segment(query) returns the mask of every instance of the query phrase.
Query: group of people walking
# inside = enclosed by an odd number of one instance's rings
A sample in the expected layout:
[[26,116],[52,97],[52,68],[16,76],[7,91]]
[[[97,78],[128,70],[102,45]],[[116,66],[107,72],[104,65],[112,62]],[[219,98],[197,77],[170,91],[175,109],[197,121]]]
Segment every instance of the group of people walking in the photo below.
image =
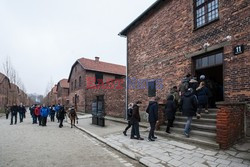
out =
[[[201,114],[202,108],[205,108],[205,113],[209,114],[208,113],[208,108],[209,98],[212,97],[211,92],[206,85],[206,78],[203,74],[200,77],[199,83],[196,77],[192,77],[188,73],[183,79],[180,85],[179,84],[179,89],[175,86],[171,88],[170,93],[168,93],[166,100],[164,113],[167,121],[167,125],[166,132],[170,134],[170,128],[173,127],[175,116],[177,110],[181,112],[183,116],[187,116],[187,121],[184,128],[184,136],[189,137],[191,126],[192,119],[195,115],[199,119],[201,118]],[[127,131],[131,126],[131,134],[130,138],[133,139],[143,140],[140,135],[139,128],[140,117],[139,110],[141,103],[139,100],[135,104],[131,103],[128,106],[127,117],[128,121],[128,125],[123,132],[124,135],[127,136]],[[154,141],[158,138],[154,134],[155,128],[158,121],[158,101],[161,99],[158,97],[154,97],[156,98],[150,100],[148,106],[146,110],[148,117],[148,121],[150,125],[150,130],[148,136],[148,141]]]
[[11,121],[10,125],[14,125],[13,124],[13,118],[15,122],[14,123],[17,124],[18,115],[19,113],[19,117],[20,123],[22,123],[24,118],[26,118],[26,109],[25,107],[21,102],[20,105],[14,104],[14,105],[10,107],[11,106],[5,106],[5,109],[6,119],[10,118],[9,117],[10,114],[11,116]]

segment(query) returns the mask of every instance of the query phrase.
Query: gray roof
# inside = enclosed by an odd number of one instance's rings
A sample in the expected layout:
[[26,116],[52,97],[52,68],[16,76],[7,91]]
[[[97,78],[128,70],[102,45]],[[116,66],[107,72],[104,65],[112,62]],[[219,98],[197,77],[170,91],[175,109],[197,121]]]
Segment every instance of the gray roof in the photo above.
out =
[[123,36],[127,36],[127,34],[131,29],[139,24],[139,22],[149,15],[151,11],[158,7],[163,1],[166,1],[164,0],[158,0],[155,2],[140,15],[132,22],[124,29],[117,35]]

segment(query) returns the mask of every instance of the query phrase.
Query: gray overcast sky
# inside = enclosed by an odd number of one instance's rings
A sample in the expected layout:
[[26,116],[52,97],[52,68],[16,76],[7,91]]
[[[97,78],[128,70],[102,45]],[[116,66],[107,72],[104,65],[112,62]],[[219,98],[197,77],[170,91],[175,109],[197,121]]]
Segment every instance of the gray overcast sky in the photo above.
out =
[[9,56],[13,65],[23,82],[28,93],[35,93],[44,94],[48,83],[52,80],[56,83],[63,78],[68,78],[71,66],[77,58],[84,57],[94,59],[95,56],[99,56],[101,61],[110,62],[125,65],[126,61],[126,39],[116,35],[152,4],[156,1],[154,0],[0,0],[0,67],[0,71],[3,72],[2,64],[6,57]]

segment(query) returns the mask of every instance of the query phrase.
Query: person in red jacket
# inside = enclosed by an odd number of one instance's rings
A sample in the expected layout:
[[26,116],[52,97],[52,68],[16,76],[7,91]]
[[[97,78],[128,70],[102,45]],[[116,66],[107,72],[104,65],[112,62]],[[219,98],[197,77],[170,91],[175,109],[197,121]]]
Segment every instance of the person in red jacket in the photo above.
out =
[[37,119],[38,117],[39,125],[40,127],[41,125],[41,116],[40,111],[41,107],[39,104],[35,109],[35,111],[34,111],[36,119],[35,118],[35,123],[37,123]]

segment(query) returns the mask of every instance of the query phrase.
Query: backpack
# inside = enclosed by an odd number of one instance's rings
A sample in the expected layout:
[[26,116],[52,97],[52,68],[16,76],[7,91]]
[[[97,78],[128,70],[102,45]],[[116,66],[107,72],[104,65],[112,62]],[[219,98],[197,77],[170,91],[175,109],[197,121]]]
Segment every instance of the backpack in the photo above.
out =
[[127,116],[128,118],[132,117],[132,113],[133,109],[131,108],[129,108],[127,112]]
[[71,109],[69,113],[69,114],[71,117],[75,117],[76,115],[75,110],[73,109]]

